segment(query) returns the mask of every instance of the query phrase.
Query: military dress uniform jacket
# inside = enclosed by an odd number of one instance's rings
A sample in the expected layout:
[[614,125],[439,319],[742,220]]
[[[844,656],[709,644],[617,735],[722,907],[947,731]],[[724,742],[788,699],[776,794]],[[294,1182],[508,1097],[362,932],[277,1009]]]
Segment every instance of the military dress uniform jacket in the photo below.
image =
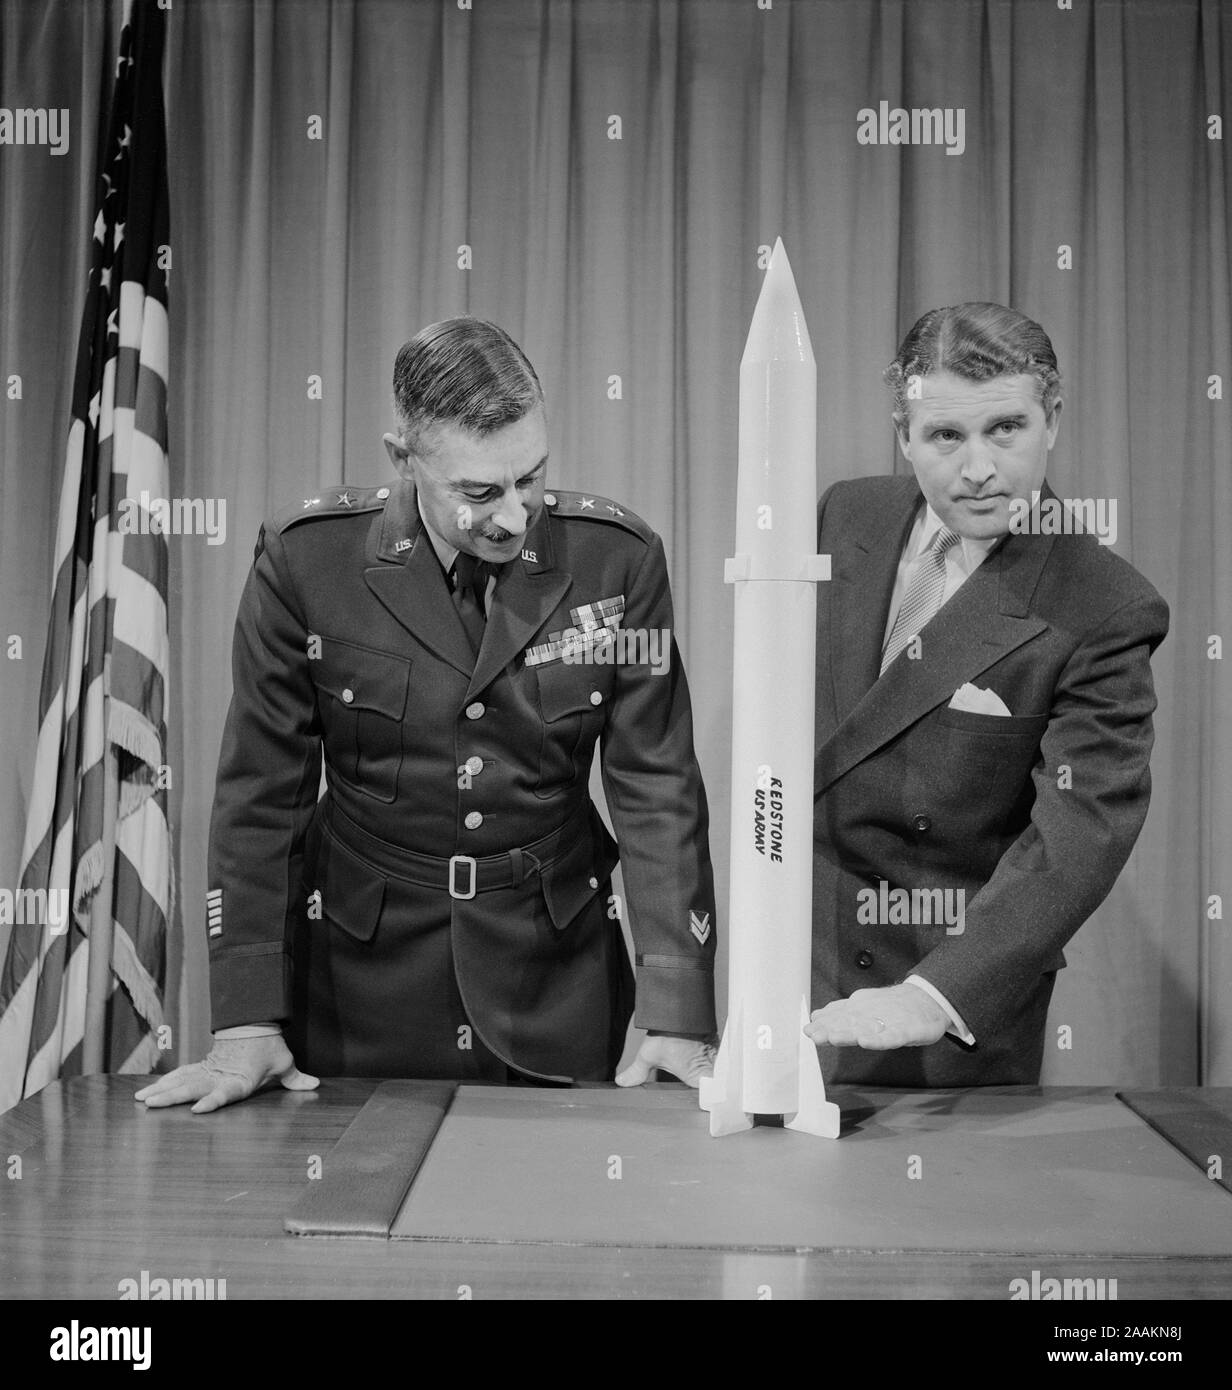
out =
[[[922,630],[918,660],[903,654],[878,678],[888,608],[902,549],[923,498],[913,477],[891,477],[838,483],[821,500],[818,548],[832,556],[832,580],[818,589],[813,1009],[863,988],[897,984],[914,972],[942,992],[976,1039],[970,1049],[950,1035],[932,1046],[877,1053],[853,1047],[823,1051],[827,1077],[860,1083],[941,1086],[1038,1082],[1048,1002],[1065,943],[1108,894],[1147,815],[1155,699],[1148,657],[1167,633],[1169,609],[1150,583],[1090,535],[1008,535]],[[935,921],[936,896],[908,924],[881,910],[882,879],[887,907],[892,890],[963,890],[966,905],[962,924]],[[948,707],[965,682],[997,693],[1009,717]]]
[[[703,1034],[713,1030],[714,905],[705,793],[693,749],[690,699],[676,644],[662,542],[633,512],[588,493],[551,492],[518,557],[500,570],[477,658],[407,482],[380,489],[329,488],[263,527],[237,619],[233,663],[234,695],[225,728],[210,835],[209,906],[213,1027],[281,1020],[300,1068],[321,1074],[505,1078],[507,1070],[555,1080],[610,1079],[623,1046],[633,985],[609,878],[619,854],[636,957],[636,1023],[650,1030]],[[665,636],[667,667],[603,662],[594,630],[606,624]],[[589,775],[596,741],[618,850],[589,799]],[[573,662],[560,644],[570,628],[581,635]],[[322,751],[328,789],[318,802]]]

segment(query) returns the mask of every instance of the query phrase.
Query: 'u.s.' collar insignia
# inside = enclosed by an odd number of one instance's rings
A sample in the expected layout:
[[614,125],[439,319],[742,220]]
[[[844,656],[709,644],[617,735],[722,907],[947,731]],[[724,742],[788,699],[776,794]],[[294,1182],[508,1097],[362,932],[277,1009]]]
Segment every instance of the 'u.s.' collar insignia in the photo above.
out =
[[413,540],[403,537],[396,542],[394,547],[395,551],[400,553],[411,548],[413,544]]
[[712,930],[709,912],[699,913],[691,909],[689,913],[690,923],[690,931],[703,946],[710,936]]
[[521,552],[521,558],[524,560],[537,563],[537,552],[529,549],[523,549]]

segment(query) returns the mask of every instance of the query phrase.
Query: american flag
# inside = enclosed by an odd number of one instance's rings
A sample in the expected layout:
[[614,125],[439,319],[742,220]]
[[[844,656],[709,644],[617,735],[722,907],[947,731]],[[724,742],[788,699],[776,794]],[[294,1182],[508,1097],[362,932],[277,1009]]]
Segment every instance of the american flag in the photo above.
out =
[[97,1070],[152,1071],[159,1052],[167,924],[173,904],[165,712],[168,693],[167,537],[140,515],[142,504],[169,497],[167,430],[169,224],[162,80],[163,17],[153,0],[134,0],[125,17],[95,200],[90,276],[77,353],[70,427],[55,546],[54,586],[41,689],[39,735],[13,926],[0,979],[0,1112],[61,1076]]

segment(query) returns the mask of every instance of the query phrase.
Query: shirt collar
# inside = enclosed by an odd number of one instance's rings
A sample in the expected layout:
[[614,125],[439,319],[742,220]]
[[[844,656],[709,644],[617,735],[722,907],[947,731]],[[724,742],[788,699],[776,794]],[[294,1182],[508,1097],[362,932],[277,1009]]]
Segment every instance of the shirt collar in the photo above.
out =
[[[976,539],[960,537],[960,544],[965,568],[969,570],[981,563],[1004,538],[998,537]],[[917,538],[915,554],[922,554],[943,526],[942,520],[927,501],[922,522]]]

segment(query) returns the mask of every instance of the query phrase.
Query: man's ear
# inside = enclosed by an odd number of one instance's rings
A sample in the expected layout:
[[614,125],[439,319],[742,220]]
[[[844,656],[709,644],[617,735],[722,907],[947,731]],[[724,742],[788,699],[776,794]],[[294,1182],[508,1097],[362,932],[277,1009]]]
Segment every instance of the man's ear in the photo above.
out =
[[1046,418],[1046,445],[1049,450],[1053,447],[1059,428],[1059,421],[1064,399],[1058,398],[1054,404],[1050,413]]
[[391,432],[387,432],[381,437],[395,471],[404,477],[409,477],[409,451],[399,436]]
[[910,464],[911,460],[908,447],[909,441],[909,426],[907,418],[896,413],[891,416],[899,448],[905,458]]

